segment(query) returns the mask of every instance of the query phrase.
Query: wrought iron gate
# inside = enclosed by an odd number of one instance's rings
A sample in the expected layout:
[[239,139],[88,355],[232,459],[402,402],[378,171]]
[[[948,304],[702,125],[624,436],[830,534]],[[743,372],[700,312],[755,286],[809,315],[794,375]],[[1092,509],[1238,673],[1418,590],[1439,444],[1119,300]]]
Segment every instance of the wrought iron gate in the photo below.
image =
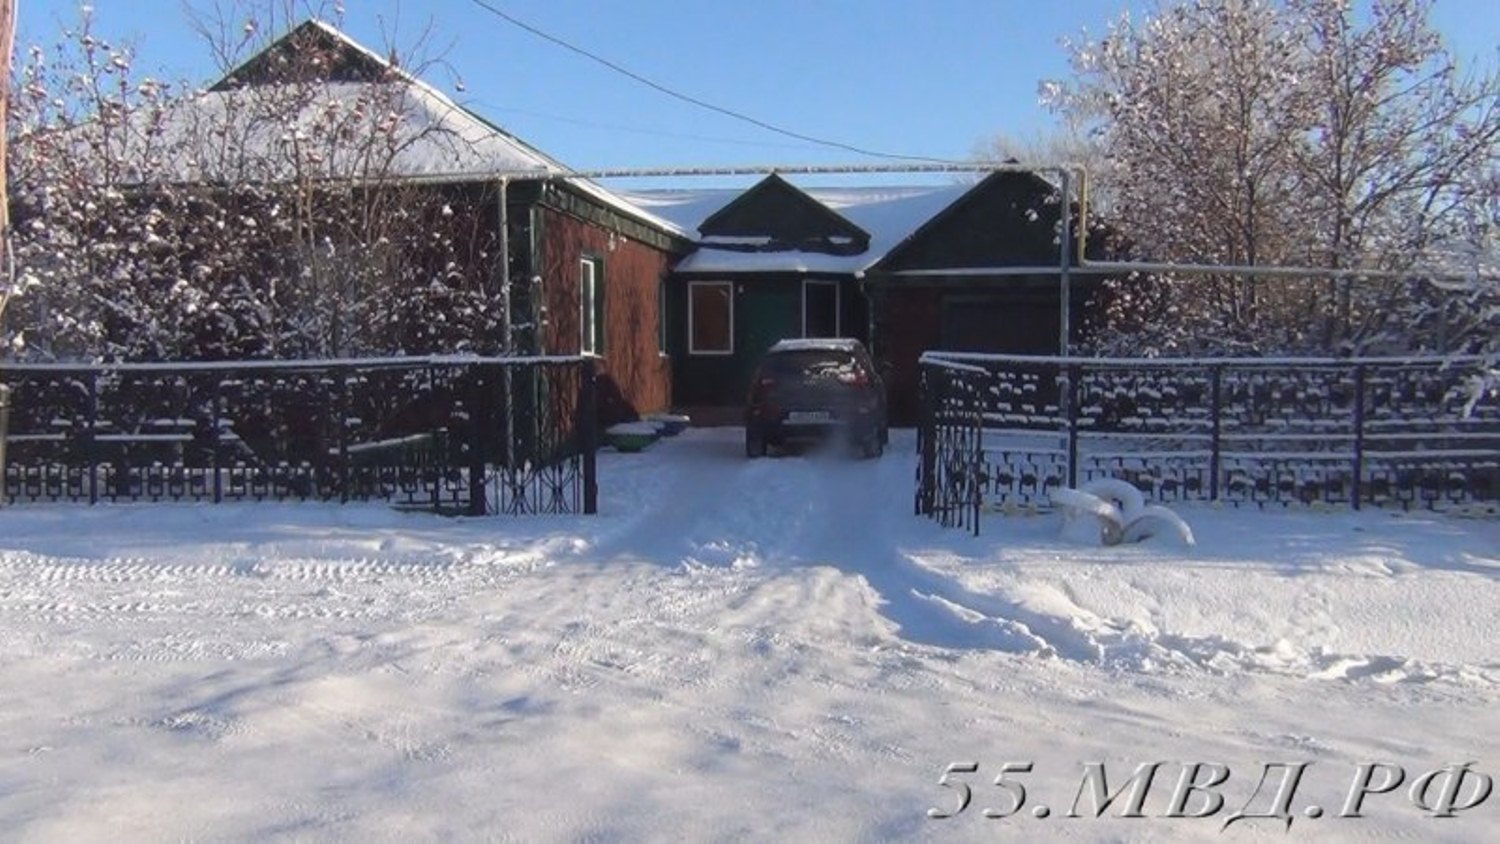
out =
[[0,497],[10,501],[164,501],[221,502],[274,500],[387,501],[402,507],[457,514],[593,513],[597,510],[595,362],[581,357],[510,358],[431,357],[322,361],[273,361],[99,365],[7,365],[0,374],[11,388],[11,421]]

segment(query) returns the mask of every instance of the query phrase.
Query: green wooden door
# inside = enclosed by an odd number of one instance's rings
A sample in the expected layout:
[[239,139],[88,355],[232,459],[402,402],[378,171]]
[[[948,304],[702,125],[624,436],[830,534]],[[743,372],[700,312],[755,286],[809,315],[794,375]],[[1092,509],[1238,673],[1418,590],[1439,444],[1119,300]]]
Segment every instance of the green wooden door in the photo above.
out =
[[736,358],[740,364],[738,376],[738,394],[743,395],[748,393],[750,379],[764,352],[778,340],[800,336],[800,285],[782,284],[757,284],[745,284],[745,291],[738,296],[737,304],[739,312],[737,321]]

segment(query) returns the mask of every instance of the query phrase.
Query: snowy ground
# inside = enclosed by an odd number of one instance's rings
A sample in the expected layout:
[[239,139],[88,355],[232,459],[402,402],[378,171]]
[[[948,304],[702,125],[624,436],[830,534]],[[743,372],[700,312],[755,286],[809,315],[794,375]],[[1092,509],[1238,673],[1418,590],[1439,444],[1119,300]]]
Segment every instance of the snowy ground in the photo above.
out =
[[[1455,818],[1430,818],[1411,803],[1406,786],[1424,771],[1464,761],[1500,777],[1500,523],[1435,516],[1183,509],[1200,544],[1091,548],[1059,541],[1052,517],[988,516],[980,539],[911,516],[912,440],[900,434],[883,461],[850,462],[813,456],[745,461],[734,430],[690,432],[639,455],[601,456],[602,516],[460,521],[357,505],[26,507],[0,511],[0,823],[6,838],[49,840],[259,837],[772,840],[1063,838],[1073,840],[1285,839],[1285,823],[1259,818],[1220,827],[1252,795],[1265,763],[1311,763],[1293,801],[1292,837],[1486,840],[1500,824],[1500,794]],[[1166,761],[1144,807],[1149,818],[1067,817],[1089,762],[1104,762],[1113,791],[1140,762]],[[1225,808],[1213,819],[1162,818],[1183,762],[1226,763]],[[1405,765],[1407,784],[1364,801],[1364,819],[1336,819],[1359,762]],[[1024,811],[997,821],[980,812],[1007,802],[992,782],[1003,762],[1031,761]],[[927,808],[956,809],[957,793],[936,783],[950,762],[978,762],[973,804],[957,818],[929,820]],[[1270,806],[1271,782],[1251,811]]]

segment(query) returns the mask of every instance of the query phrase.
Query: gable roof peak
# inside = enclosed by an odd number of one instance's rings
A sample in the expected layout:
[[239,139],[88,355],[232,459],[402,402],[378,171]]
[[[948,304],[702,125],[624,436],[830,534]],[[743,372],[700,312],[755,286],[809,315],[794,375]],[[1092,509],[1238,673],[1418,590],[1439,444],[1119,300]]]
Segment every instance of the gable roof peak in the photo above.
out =
[[417,82],[415,78],[400,67],[395,54],[384,57],[360,43],[333,24],[321,18],[310,17],[295,25],[235,67],[208,89],[212,91],[223,91],[238,87],[312,80],[369,83],[396,79],[408,83]]
[[855,247],[859,252],[868,246],[870,234],[837,211],[773,171],[705,219],[697,227],[704,237],[763,237],[774,243],[805,246],[819,242],[838,243],[843,248]]

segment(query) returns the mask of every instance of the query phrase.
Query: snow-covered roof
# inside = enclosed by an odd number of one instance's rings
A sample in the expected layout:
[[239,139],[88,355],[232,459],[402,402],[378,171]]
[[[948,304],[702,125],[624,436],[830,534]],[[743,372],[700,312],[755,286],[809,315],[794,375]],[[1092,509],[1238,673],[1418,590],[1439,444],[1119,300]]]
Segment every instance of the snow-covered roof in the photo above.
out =
[[[310,164],[313,178],[394,181],[460,182],[510,177],[567,176],[573,170],[457,102],[435,87],[397,67],[326,22],[311,19],[245,63],[207,91],[174,103],[159,114],[144,109],[131,115],[133,135],[161,150],[143,181],[222,182],[244,179],[268,181],[306,176]],[[311,31],[331,39],[386,72],[380,80],[234,84],[236,74],[297,35]],[[606,206],[675,235],[689,238],[689,233],[589,180],[574,177],[566,182]],[[92,125],[80,128],[79,147],[86,150],[91,144]],[[322,149],[307,149],[321,141]]]
[[[312,165],[320,178],[430,179],[476,177],[502,173],[563,174],[567,169],[518,140],[496,129],[429,88],[397,82],[366,83],[326,82],[294,93],[271,86],[209,91],[174,104],[158,115],[139,111],[132,116],[140,132],[156,132],[156,143],[167,155],[143,177],[147,181],[229,181],[242,178],[268,180],[288,178]],[[348,136],[336,142],[329,138],[331,128],[348,131]],[[378,149],[362,141],[377,139]]]
[[[804,192],[870,234],[869,248],[857,254],[843,255],[801,251],[752,251],[713,248],[714,242],[702,242],[699,249],[677,265],[677,272],[747,273],[752,272],[798,272],[854,274],[870,268],[946,208],[972,189],[973,185],[949,184],[928,186],[849,187],[825,188],[797,186]],[[693,190],[621,191],[621,197],[688,232],[696,232],[702,222],[744,192],[739,189],[707,189]]]

